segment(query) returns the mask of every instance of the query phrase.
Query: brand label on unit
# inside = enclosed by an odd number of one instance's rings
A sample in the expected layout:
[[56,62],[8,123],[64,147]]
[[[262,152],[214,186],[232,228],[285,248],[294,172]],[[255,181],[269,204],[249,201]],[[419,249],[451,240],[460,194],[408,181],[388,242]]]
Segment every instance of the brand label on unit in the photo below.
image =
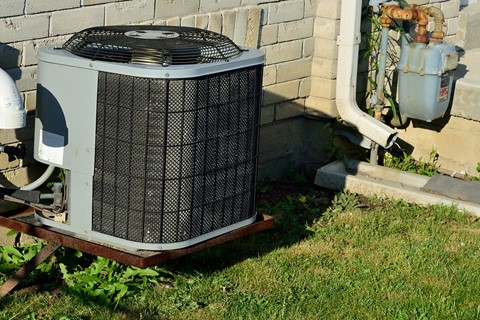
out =
[[40,130],[39,135],[39,141],[38,156],[42,159],[58,165],[62,165],[63,161],[65,138],[61,135],[42,130]]
[[134,38],[143,39],[170,39],[179,37],[180,35],[179,33],[170,31],[162,30],[134,30],[132,31],[124,32],[125,36]]
[[439,91],[438,98],[438,102],[441,102],[447,100],[449,96],[449,78],[448,74],[444,74],[441,78]]

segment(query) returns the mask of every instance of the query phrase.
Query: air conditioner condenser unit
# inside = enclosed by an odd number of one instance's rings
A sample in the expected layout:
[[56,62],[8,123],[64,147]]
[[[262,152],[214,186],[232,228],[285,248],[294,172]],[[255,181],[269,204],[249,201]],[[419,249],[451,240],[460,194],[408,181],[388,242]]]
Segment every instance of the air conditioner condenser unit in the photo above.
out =
[[158,26],[114,26],[87,29],[76,34],[61,47],[47,46],[40,49],[38,56],[37,110],[35,122],[35,160],[65,169],[66,177],[64,185],[65,211],[60,220],[55,218],[58,214],[48,211],[37,211],[36,217],[41,223],[94,241],[134,250],[166,250],[186,247],[252,223],[256,220],[255,195],[258,134],[264,55],[260,50],[239,48],[228,38],[212,32],[194,28]]

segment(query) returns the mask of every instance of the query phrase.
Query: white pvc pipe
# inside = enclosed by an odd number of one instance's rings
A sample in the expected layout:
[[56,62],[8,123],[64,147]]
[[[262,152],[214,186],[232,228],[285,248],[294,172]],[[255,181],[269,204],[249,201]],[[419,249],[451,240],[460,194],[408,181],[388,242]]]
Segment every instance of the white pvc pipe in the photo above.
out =
[[341,7],[340,33],[338,37],[338,66],[336,88],[336,100],[338,113],[344,121],[357,130],[363,135],[385,148],[390,148],[393,144],[397,135],[396,131],[365,113],[358,106],[355,99],[356,91],[356,82],[358,67],[358,61],[359,45],[361,41],[360,28],[362,0],[343,0]]
[[0,68],[0,129],[16,129],[25,127],[26,121],[26,112],[23,105],[22,100],[14,81],[4,70]]
[[20,190],[33,190],[43,185],[48,179],[52,174],[56,167],[52,165],[49,165],[46,170],[38,179],[27,185],[20,187]]

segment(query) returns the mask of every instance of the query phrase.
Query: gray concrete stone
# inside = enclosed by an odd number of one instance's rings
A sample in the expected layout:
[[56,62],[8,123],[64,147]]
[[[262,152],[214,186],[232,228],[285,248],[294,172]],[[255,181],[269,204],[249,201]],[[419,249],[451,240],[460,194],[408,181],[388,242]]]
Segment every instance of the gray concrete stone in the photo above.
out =
[[46,38],[49,34],[49,14],[38,14],[36,15],[15,17],[13,18],[0,19],[0,30],[1,40],[3,43],[16,42],[40,38]]
[[209,22],[209,15],[205,14],[200,14],[195,16],[195,27],[202,29],[207,29]]
[[0,0],[0,18],[5,17],[10,17],[19,16],[24,14],[24,0]]
[[292,40],[304,38],[308,38],[312,36],[313,32],[314,18],[307,18],[301,20],[283,23],[279,23],[278,40],[280,42],[290,41]]
[[305,4],[304,0],[299,0],[295,1],[284,1],[277,3],[270,4],[268,14],[268,23],[271,24],[275,23],[292,21],[297,20],[304,18],[304,10]]
[[279,84],[275,84],[270,86],[264,87],[263,104],[265,105],[282,102],[283,101],[295,99],[299,97],[298,95],[300,80],[293,80],[295,81],[284,82]]
[[266,65],[273,64],[288,61],[299,59],[302,57],[303,44],[302,40],[297,40],[271,45],[265,47],[266,59]]
[[181,26],[192,27],[196,26],[195,25],[195,17],[194,15],[190,15],[190,16],[181,17]]
[[14,68],[20,66],[21,62],[23,47],[22,43],[16,43],[6,44],[0,43],[0,57],[2,57],[0,60],[0,68],[5,69]]
[[261,21],[261,7],[250,7],[248,10],[248,19],[246,29],[245,44],[247,47],[256,48],[259,46],[260,29]]
[[266,46],[272,44],[274,44],[278,42],[278,24],[273,24],[275,25],[266,25],[261,28],[260,35],[260,45],[262,46]]
[[123,0],[82,0],[82,5],[84,6],[95,5],[109,3],[114,2],[118,2]]
[[222,32],[222,34],[230,38],[231,39],[233,39],[235,30],[236,10],[226,10],[228,11],[223,11]]
[[480,205],[475,203],[460,200],[443,195],[439,195],[423,191],[423,187],[427,184],[430,178],[411,173],[379,166],[357,161],[350,160],[346,166],[342,161],[337,161],[329,164],[317,170],[315,180],[315,184],[319,186],[335,190],[347,190],[369,196],[375,195],[380,197],[401,199],[411,203],[425,205],[434,204],[453,205],[461,209],[465,210],[480,218]]
[[311,72],[311,66],[312,62],[311,59],[305,59],[301,60],[296,60],[277,64],[277,83],[299,79],[309,77]]
[[303,129],[304,120],[300,118],[289,121],[282,121],[274,122],[270,124],[262,126],[260,130],[259,143],[259,177],[268,176],[274,179],[279,179],[284,175],[288,167],[289,163],[296,162],[302,153],[303,149],[301,141],[304,135],[304,127]]
[[241,46],[245,46],[246,34],[249,13],[247,8],[239,8],[236,13],[236,17],[234,29],[234,34],[232,39],[236,44]]
[[211,13],[209,17],[209,22],[208,29],[211,31],[216,32],[221,34],[222,32],[222,14],[218,12],[214,13]]
[[162,19],[171,17],[191,15],[192,14],[198,14],[200,5],[200,0],[157,0],[155,8],[155,19]]
[[275,110],[275,120],[282,120],[295,117],[302,116],[304,115],[305,111],[305,100],[303,97],[302,99],[298,99],[279,103],[275,105],[276,109]]
[[456,38],[456,44],[466,50],[480,47],[480,33],[478,32],[480,29],[480,2],[470,4],[461,11],[458,18],[459,29]]
[[5,70],[15,81],[17,87],[20,92],[24,91],[35,90],[36,88],[37,70],[37,66],[31,66],[27,67],[10,69]]
[[460,59],[456,74],[456,78],[455,91],[453,95],[453,99],[451,111],[452,115],[458,116],[469,119],[480,121],[480,108],[478,108],[478,101],[480,101],[480,48],[476,49],[470,49],[465,51],[465,55]]
[[321,0],[317,2],[316,15],[318,17],[332,19],[338,19],[340,18],[341,8],[341,4],[342,0]]
[[432,176],[428,181],[421,189],[423,191],[441,195],[454,199],[480,204],[480,184],[476,181],[467,181],[458,179],[440,174],[435,174],[437,175]]
[[200,12],[205,13],[207,13],[221,10],[234,8],[240,6],[241,0],[200,0]]
[[105,9],[105,24],[108,25],[131,24],[148,20],[152,20],[154,17],[155,0],[135,0],[131,1],[125,1],[116,3],[108,4]]
[[66,9],[79,8],[81,4],[81,0],[64,0],[60,1],[56,0],[26,0],[25,5],[25,14],[34,14],[44,12],[48,12]]
[[[55,36],[74,33],[90,27],[99,26],[104,26],[105,10],[104,6],[93,6],[90,7],[79,9],[56,11],[51,14],[50,35]],[[75,24],[71,22],[75,20]]]

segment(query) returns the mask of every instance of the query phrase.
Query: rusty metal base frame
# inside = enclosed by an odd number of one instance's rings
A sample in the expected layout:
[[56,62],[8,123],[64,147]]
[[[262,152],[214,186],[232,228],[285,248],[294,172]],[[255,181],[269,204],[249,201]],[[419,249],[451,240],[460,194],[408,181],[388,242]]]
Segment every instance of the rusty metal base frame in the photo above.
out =
[[189,247],[180,249],[164,251],[128,251],[98,243],[89,241],[67,234],[63,231],[55,228],[45,226],[37,222],[34,217],[34,213],[33,209],[29,209],[18,214],[11,216],[0,215],[0,226],[46,240],[48,244],[31,260],[24,265],[13,277],[5,282],[0,288],[0,297],[4,296],[14,289],[22,280],[42,262],[52,254],[60,247],[63,246],[91,254],[104,257],[125,264],[141,268],[145,268],[172,260],[249,235],[270,229],[273,225],[273,218],[266,215],[258,214],[257,220],[251,224],[219,236]]

